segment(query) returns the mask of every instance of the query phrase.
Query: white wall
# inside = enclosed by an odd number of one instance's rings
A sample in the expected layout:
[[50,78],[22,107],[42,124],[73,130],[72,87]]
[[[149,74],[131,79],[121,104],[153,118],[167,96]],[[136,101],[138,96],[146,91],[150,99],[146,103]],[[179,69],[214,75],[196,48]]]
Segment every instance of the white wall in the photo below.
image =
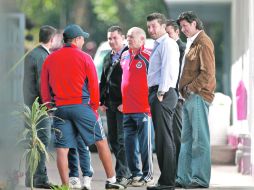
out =
[[[245,126],[252,138],[252,165],[254,165],[254,107],[253,103],[254,89],[254,43],[254,25],[253,27],[254,19],[254,4],[253,0],[246,0],[240,1],[236,0],[232,0],[232,62],[231,83],[233,106],[233,124],[241,128]],[[241,122],[237,121],[236,112],[236,96],[235,94],[238,83],[241,79],[243,80],[247,89],[248,99],[248,104],[247,119],[245,122]]]
[[249,89],[250,93],[249,98],[249,109],[248,122],[251,130],[252,148],[251,153],[252,151],[252,159],[251,157],[252,165],[253,167],[254,163],[254,99],[253,101],[254,93],[254,2],[253,0],[249,0],[249,19],[250,17],[249,26],[249,46],[250,52],[249,63],[250,67],[249,74]]

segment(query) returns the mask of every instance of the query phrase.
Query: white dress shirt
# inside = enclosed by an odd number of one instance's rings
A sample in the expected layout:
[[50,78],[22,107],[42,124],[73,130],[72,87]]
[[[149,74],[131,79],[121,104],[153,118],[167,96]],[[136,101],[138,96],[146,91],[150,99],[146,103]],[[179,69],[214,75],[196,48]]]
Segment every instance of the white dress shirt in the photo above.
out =
[[151,87],[157,85],[159,85],[158,91],[166,92],[168,91],[170,87],[175,88],[176,88],[177,78],[178,80],[179,68],[179,58],[180,54],[178,45],[177,45],[176,41],[169,37],[167,33],[164,34],[164,35],[159,38],[155,41],[155,46],[152,53],[150,58],[150,62],[148,72],[148,86]]

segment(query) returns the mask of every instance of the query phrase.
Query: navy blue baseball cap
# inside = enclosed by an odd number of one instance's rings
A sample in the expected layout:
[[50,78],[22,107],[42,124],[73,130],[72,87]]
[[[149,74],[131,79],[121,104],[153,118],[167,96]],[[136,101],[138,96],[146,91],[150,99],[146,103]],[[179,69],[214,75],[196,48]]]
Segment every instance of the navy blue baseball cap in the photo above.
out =
[[88,33],[84,31],[83,30],[80,26],[75,24],[70,24],[72,25],[68,25],[64,30],[63,35],[64,39],[72,39],[77,37],[82,36],[85,38],[88,38],[89,37],[89,33]]

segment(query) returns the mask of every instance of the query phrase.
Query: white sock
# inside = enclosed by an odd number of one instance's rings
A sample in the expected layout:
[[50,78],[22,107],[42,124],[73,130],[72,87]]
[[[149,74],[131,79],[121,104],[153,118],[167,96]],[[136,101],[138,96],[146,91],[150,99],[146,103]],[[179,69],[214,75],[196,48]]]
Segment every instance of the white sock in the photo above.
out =
[[116,181],[116,176],[114,176],[110,178],[107,178],[107,181],[111,183],[115,183]]

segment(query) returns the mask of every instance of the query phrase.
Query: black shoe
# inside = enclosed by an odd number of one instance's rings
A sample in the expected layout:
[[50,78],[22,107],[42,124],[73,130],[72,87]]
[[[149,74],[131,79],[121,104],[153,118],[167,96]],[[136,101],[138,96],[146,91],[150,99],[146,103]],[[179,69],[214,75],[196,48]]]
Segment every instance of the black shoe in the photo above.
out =
[[158,185],[147,187],[147,190],[174,190],[175,188],[171,186],[169,186],[157,184]]
[[109,190],[118,189],[125,189],[126,187],[125,186],[118,183],[119,182],[112,183],[108,181],[106,181],[105,188],[106,189],[111,189]]
[[203,188],[209,188],[204,186],[203,186],[196,182],[193,182],[189,184],[184,188],[189,189]]
[[181,188],[184,188],[184,186],[177,182],[175,182],[175,188],[179,188],[177,189]]
[[52,189],[58,187],[58,185],[55,185],[49,182],[46,182],[42,184],[35,184],[34,187],[35,188],[48,189]]

